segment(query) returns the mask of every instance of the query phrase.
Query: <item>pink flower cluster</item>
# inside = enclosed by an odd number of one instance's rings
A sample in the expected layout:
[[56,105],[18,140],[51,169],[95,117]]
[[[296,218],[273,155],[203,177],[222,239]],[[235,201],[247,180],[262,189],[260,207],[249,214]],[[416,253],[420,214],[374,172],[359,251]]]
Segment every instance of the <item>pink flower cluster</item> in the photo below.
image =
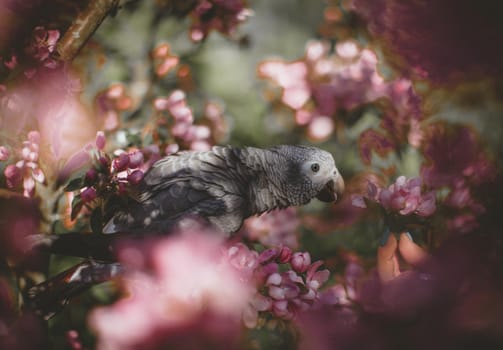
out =
[[276,210],[257,216],[249,218],[245,221],[243,230],[248,237],[252,240],[258,241],[265,246],[270,247],[286,246],[294,249],[298,247],[298,240],[297,238],[300,221],[295,208],[291,207],[283,210]]
[[282,89],[281,98],[282,103],[295,111],[295,120],[298,125],[307,127],[308,134],[312,139],[321,140],[328,138],[335,129],[334,118],[338,110],[349,110],[366,103],[372,102],[384,97],[389,99],[399,113],[409,116],[411,108],[407,90],[411,89],[410,81],[402,80],[385,82],[377,70],[377,55],[369,49],[362,49],[353,41],[347,41],[336,43],[334,54],[329,54],[329,47],[328,43],[317,41],[308,43],[304,59],[293,62],[274,60],[262,62],[257,69],[260,77],[271,80]]
[[190,38],[195,42],[203,40],[207,37],[211,30],[216,30],[224,34],[229,35],[233,34],[237,26],[248,18],[252,14],[251,10],[247,9],[245,0],[199,0],[191,14],[193,22],[190,31]]
[[57,42],[60,38],[60,34],[58,30],[48,30],[41,26],[37,26],[33,32],[32,39],[25,51],[28,55],[34,58],[41,63],[45,67],[53,69],[58,67],[59,63],[53,58],[51,56],[55,51]]
[[112,159],[103,151],[106,143],[105,133],[100,130],[97,134],[95,143],[97,147],[95,157],[95,166],[89,169],[85,174],[83,181],[85,187],[80,190],[80,197],[83,204],[91,202],[99,195],[104,196],[117,193],[122,194],[126,194],[130,186],[134,186],[139,184],[143,178],[144,171],[146,171],[148,164],[145,164],[144,153],[139,150],[132,150],[128,152],[118,150],[118,155]]
[[329,278],[329,270],[318,270],[323,263],[322,261],[311,262],[311,258],[309,252],[292,252],[291,248],[285,247],[268,249],[259,254],[255,251],[252,251],[242,243],[238,243],[228,248],[227,255],[230,262],[247,280],[253,280],[257,286],[257,291],[243,314],[243,321],[248,328],[255,328],[259,323],[260,316],[268,314],[274,317],[289,320],[294,318],[297,313],[309,309],[319,298],[319,289]]
[[[22,183],[23,193],[24,197],[32,197],[35,193],[35,186],[36,182],[41,183],[45,183],[45,175],[39,165],[40,135],[38,131],[30,131],[28,134],[28,138],[23,144],[20,154],[20,158],[16,163],[7,165],[4,171],[4,174],[8,188],[18,188]],[[9,150],[3,146],[0,149],[0,160],[5,160],[9,159]]]
[[412,178],[407,180],[405,176],[401,176],[396,179],[395,183],[391,184],[388,188],[379,188],[372,182],[368,181],[368,189],[366,195],[352,195],[352,201],[353,205],[362,208],[366,208],[366,204],[364,198],[371,200],[380,204],[385,210],[403,215],[415,214],[422,217],[431,216],[436,210],[436,200],[435,191],[431,191],[426,193],[422,193],[420,178]]
[[193,233],[186,232],[142,246],[137,244],[125,244],[119,251],[119,259],[127,271],[122,285],[125,295],[112,305],[94,309],[89,318],[89,325],[96,330],[98,338],[97,349],[152,349],[169,348],[200,349],[212,344],[215,348],[238,349],[239,335],[241,331],[241,315],[250,297],[252,289],[239,273],[222,254],[223,243],[214,232]]
[[[60,34],[58,30],[48,30],[40,25],[34,28],[30,41],[24,50],[27,59],[35,62],[36,66],[24,70],[24,74],[27,78],[31,78],[37,73],[37,66],[41,66],[50,69],[54,69],[60,66],[59,62],[53,57]],[[14,53],[7,59],[3,59],[4,66],[13,71],[20,63],[24,63],[25,57],[21,57],[18,53]]]
[[220,135],[225,134],[225,126],[222,114],[222,110],[214,103],[207,104],[205,110],[206,118],[209,122],[211,126],[194,124],[194,117],[192,109],[188,105],[186,99],[186,94],[181,90],[175,90],[167,97],[159,97],[154,100],[154,108],[161,114],[168,112],[168,117],[160,120],[166,121],[172,137],[174,138],[173,142],[166,147],[166,154],[176,152],[179,148],[197,150],[208,150],[213,143],[212,136],[212,128],[218,131]]

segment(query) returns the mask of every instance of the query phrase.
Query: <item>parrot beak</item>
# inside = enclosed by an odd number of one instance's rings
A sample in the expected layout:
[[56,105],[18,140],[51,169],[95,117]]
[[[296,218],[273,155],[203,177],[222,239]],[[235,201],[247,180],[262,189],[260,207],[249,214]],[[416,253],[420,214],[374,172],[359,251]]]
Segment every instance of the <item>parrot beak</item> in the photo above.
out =
[[332,179],[331,179],[317,195],[316,198],[324,202],[336,202],[340,200],[344,191],[345,186],[343,178],[339,175]]

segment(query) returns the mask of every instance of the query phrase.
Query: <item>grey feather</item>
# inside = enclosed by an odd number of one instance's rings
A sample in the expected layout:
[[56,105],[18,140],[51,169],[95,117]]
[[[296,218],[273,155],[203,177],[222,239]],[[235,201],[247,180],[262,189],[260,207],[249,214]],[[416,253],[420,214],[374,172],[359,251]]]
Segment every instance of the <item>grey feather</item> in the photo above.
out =
[[[224,232],[231,233],[237,231],[245,218],[278,208],[285,208],[292,205],[304,205],[317,196],[324,200],[335,200],[343,191],[344,183],[335,165],[332,155],[325,151],[313,147],[286,145],[265,149],[249,147],[241,148],[216,146],[208,151],[184,151],[159,160],[146,174],[139,188],[139,201],[123,211],[117,212],[105,227],[104,232],[109,233],[119,231],[164,231],[182,217],[190,215],[204,218]],[[318,164],[319,170],[315,172],[310,168],[313,163]]]

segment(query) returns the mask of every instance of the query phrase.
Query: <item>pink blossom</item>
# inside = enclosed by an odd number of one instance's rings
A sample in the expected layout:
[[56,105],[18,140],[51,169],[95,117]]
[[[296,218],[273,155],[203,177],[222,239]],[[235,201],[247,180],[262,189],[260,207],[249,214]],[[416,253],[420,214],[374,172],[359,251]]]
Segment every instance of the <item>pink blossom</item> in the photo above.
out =
[[261,254],[260,252],[259,259],[260,263],[268,262],[269,261],[277,257],[279,253],[278,249],[274,248],[264,250]]
[[432,215],[436,208],[435,203],[435,196],[433,192],[428,193],[424,195],[421,194],[421,180],[418,178],[406,179],[403,175],[397,178],[395,183],[391,185],[386,189],[382,189],[379,195],[379,201],[385,209],[392,211],[398,211],[400,214],[405,215],[415,213],[420,216],[427,216]]
[[278,286],[273,285],[269,286],[268,293],[273,299],[279,300],[290,299],[294,298],[298,296],[300,292],[300,288],[294,283],[285,282]]
[[387,188],[379,188],[373,183],[368,183],[368,192],[364,196],[358,195],[353,195],[352,200],[353,205],[358,207],[365,208],[366,204],[363,197],[376,202],[382,205],[385,210],[392,212],[396,212],[402,215],[406,215],[415,214],[419,216],[426,217],[431,216],[436,210],[436,196],[434,191],[423,193],[421,188],[422,182],[420,178],[414,178],[408,179],[404,176],[399,176],[394,183]]
[[102,131],[98,131],[96,135],[95,143],[97,148],[100,150],[102,150],[104,149],[106,144],[106,140],[105,133]]
[[292,255],[291,262],[291,264],[294,270],[298,272],[305,272],[311,263],[311,260],[310,255],[308,252],[297,252]]
[[59,66],[59,62],[50,56],[54,53],[58,39],[59,41],[60,34],[58,30],[48,30],[41,26],[37,26],[33,31],[31,43],[26,47],[25,52],[39,62],[44,66],[51,69],[55,69]]
[[129,158],[129,167],[132,168],[137,168],[143,163],[144,159],[143,153],[140,151],[136,150],[128,154]]
[[320,298],[319,289],[327,280],[329,275],[328,270],[318,270],[322,264],[321,260],[311,264],[309,252],[298,252],[293,254],[290,248],[286,247],[265,249],[260,255],[256,252],[251,250],[242,243],[238,243],[229,247],[226,253],[233,267],[237,269],[246,281],[254,281],[258,291],[243,313],[243,321],[247,327],[255,327],[262,315],[267,313],[282,319],[293,319],[300,310],[304,310],[312,306]]
[[283,246],[280,251],[279,254],[278,258],[279,262],[284,263],[290,262],[292,255],[292,250],[287,246]]
[[91,184],[95,184],[93,183],[97,180],[98,174],[97,170],[94,168],[92,168],[86,171],[84,179],[86,183]]
[[306,284],[311,290],[317,291],[323,284],[327,282],[330,274],[327,269],[321,270],[319,272],[318,268],[323,264],[322,261],[317,261],[309,266],[306,275]]
[[120,172],[123,171],[127,169],[129,164],[129,157],[127,153],[123,152],[118,157],[114,159],[112,165],[114,169],[114,171]]
[[96,189],[92,187],[89,187],[85,189],[80,193],[83,203],[88,203],[92,201],[96,198],[97,194]]

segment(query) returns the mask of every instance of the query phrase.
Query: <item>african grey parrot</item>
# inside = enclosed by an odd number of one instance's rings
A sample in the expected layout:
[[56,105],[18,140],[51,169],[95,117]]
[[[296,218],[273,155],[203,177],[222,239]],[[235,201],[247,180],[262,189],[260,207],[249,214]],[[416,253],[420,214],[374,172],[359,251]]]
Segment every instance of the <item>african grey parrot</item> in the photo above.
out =
[[275,209],[306,204],[315,197],[326,202],[335,201],[341,196],[344,189],[344,183],[331,154],[318,148],[303,146],[284,145],[266,149],[262,149],[250,147],[242,148],[214,146],[210,151],[190,151],[180,152],[160,160],[148,171],[139,187],[139,201],[123,212],[117,213],[104,228],[105,233],[132,231],[162,231],[168,229],[170,225],[181,217],[189,215],[205,218],[223,232],[232,233],[238,230],[247,217]]
[[166,157],[156,162],[146,174],[138,187],[137,201],[127,207],[117,211],[103,229],[104,234],[66,234],[46,236],[45,243],[53,253],[90,257],[101,261],[86,261],[31,289],[27,296],[27,304],[42,315],[51,317],[59,304],[92,285],[106,280],[121,272],[121,265],[110,262],[115,258],[112,249],[113,238],[168,232],[172,226],[185,217],[199,217],[206,220],[218,229],[228,234],[237,231],[247,217],[275,209],[307,204],[313,197],[325,202],[337,201],[344,191],[344,182],[330,153],[314,147],[287,145],[282,145],[266,149],[247,147],[243,148],[214,146],[210,151],[184,151]]

